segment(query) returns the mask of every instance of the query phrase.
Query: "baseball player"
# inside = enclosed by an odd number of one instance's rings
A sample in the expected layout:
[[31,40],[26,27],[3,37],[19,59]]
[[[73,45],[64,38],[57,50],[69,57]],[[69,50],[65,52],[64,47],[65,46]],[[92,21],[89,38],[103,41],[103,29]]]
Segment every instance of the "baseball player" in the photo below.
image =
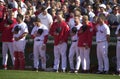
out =
[[17,16],[17,20],[18,24],[15,25],[12,31],[13,31],[14,43],[13,41],[14,53],[15,60],[14,65],[14,69],[17,69],[24,70],[25,66],[25,62],[24,51],[26,43],[25,38],[28,33],[28,30],[27,26],[23,21],[23,15],[19,14]]
[[100,14],[98,18],[98,21],[99,25],[95,28],[97,29],[96,36],[97,48],[97,52],[98,66],[98,72],[96,73],[100,74],[103,73],[107,74],[109,70],[109,66],[108,51],[108,44],[110,37],[110,30],[108,26],[108,25],[105,24],[105,18],[106,18],[104,14]]
[[[73,73],[75,69],[76,70],[79,70],[81,59],[80,60],[80,55],[78,55],[78,48],[77,43],[78,45],[78,39],[77,32],[80,28],[82,25],[80,22],[80,18],[79,20],[80,16],[78,15],[77,15],[74,17],[74,21],[76,25],[73,27],[71,27],[70,36],[71,34],[71,41],[72,43],[69,50],[69,57],[70,69],[71,71],[69,72]],[[73,64],[75,53],[76,55],[76,63],[77,63],[75,68],[74,66],[74,62]]]
[[67,64],[66,60],[67,62],[66,57],[67,44],[67,40],[69,35],[69,27],[64,20],[63,16],[62,18],[63,13],[60,9],[57,13],[57,22],[53,23],[53,24],[50,29],[50,33],[54,38],[54,67],[53,68],[55,72],[58,72],[60,61],[60,55],[61,57],[62,62],[61,60],[61,66],[62,72],[65,72],[66,70],[66,64]]
[[[83,15],[82,22],[82,26],[78,32],[78,38],[79,36],[78,42],[78,46],[79,48],[78,49],[80,57],[81,57],[82,69],[84,73],[88,73],[90,68],[90,57],[89,56],[90,52],[90,48],[92,44],[92,31],[93,31],[92,27],[92,23],[88,20],[88,16],[87,15]],[[79,70],[74,71],[76,72]]]
[[46,44],[47,40],[46,42],[47,38],[46,38],[48,35],[48,29],[45,25],[41,23],[40,19],[37,17],[36,17],[35,21],[35,25],[31,33],[31,34],[34,39],[34,49],[33,50],[34,54],[33,52],[34,56],[34,68],[37,72],[39,68],[38,69],[39,63],[39,57],[40,57],[42,65],[42,70],[46,70],[46,52],[45,54],[46,50],[45,52],[46,48]]
[[13,35],[12,30],[14,26],[17,22],[15,18],[14,17],[14,12],[9,13],[9,17],[8,15],[9,18],[5,19],[2,23],[1,21],[2,27],[1,25],[2,29],[2,50],[3,62],[3,66],[6,71],[7,67],[8,54],[7,53],[9,49],[12,61],[13,66],[14,64],[14,59],[15,61],[13,50]]
[[120,48],[120,24],[117,28],[117,29],[115,33],[117,37],[117,43],[116,52],[117,64],[117,71],[120,76],[120,52],[119,54]]

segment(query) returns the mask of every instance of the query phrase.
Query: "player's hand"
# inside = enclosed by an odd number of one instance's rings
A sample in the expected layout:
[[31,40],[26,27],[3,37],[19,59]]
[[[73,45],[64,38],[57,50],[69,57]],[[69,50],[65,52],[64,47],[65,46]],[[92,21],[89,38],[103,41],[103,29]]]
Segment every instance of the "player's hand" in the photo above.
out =
[[54,31],[54,35],[58,36],[60,34],[55,32]]
[[41,48],[42,50],[46,50],[46,45],[44,43]]
[[18,34],[18,32],[16,31],[14,31],[14,34]]
[[80,30],[77,32],[82,33],[83,33],[83,30]]
[[15,37],[15,39],[14,37],[15,41],[21,40],[18,38],[20,37]]
[[70,35],[71,37],[75,35],[76,34],[71,32]]
[[85,49],[88,49],[89,48],[87,44],[85,47]]
[[62,44],[63,42],[64,41],[60,41],[59,44]]

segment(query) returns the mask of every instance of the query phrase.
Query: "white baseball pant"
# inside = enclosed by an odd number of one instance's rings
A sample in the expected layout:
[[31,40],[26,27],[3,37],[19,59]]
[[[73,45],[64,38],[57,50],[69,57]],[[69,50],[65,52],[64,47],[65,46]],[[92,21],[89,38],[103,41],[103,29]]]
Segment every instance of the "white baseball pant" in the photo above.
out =
[[3,65],[7,65],[8,55],[8,50],[10,51],[11,59],[12,59],[12,63],[14,66],[14,60],[15,60],[14,56],[13,47],[13,42],[3,42],[2,45],[2,51],[3,61]]
[[120,41],[117,41],[117,45],[116,52],[117,64],[117,71],[120,71]]
[[61,62],[61,66],[62,70],[66,70],[66,66],[67,62],[66,63],[67,59],[66,61],[67,57],[66,56],[67,47],[67,43],[64,42],[64,43],[56,45],[55,47],[54,45],[54,67],[53,68],[57,70],[59,69],[60,59],[60,55],[62,60]]
[[101,71],[109,71],[109,65],[108,52],[108,42],[106,41],[101,42],[97,43],[97,52],[98,66],[98,70]]
[[33,48],[34,54],[33,52],[34,56],[34,68],[38,69],[39,63],[39,59],[41,59],[42,69],[46,69],[46,55],[45,50],[42,50],[42,44],[39,43],[39,41],[35,41],[34,44],[34,50]]
[[90,68],[90,55],[89,57],[90,52],[90,48],[87,48],[87,49],[84,47],[80,47],[78,48],[80,55],[82,67],[83,70],[89,70]]
[[[80,63],[81,61],[80,56],[78,52],[78,45],[77,47],[78,42],[72,42],[72,43],[69,50],[69,59],[70,69],[74,69],[72,70],[76,69],[77,71],[80,67]],[[75,65],[74,61],[74,57],[76,54],[76,67],[74,67],[74,63]]]

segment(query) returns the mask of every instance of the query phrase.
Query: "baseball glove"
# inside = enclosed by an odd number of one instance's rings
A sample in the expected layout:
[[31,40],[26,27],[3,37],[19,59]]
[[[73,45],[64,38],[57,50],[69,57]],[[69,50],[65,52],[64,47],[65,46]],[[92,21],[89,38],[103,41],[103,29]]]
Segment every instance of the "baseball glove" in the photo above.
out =
[[18,26],[15,26],[14,30],[17,34],[21,29],[20,26],[16,25]]
[[4,21],[3,20],[3,18],[0,18],[0,22]]
[[41,35],[43,33],[43,29],[38,29],[37,34]]
[[60,28],[62,27],[58,27],[58,29],[57,27],[55,31],[57,32],[55,33],[60,33],[62,29]]
[[77,29],[78,28],[74,27],[71,29],[72,33],[75,33],[76,35]]
[[10,25],[13,24],[13,20],[9,19],[7,19],[6,24]]
[[118,33],[120,33],[120,29],[119,27]]
[[118,26],[119,24],[119,22],[115,21],[114,21],[113,25]]
[[81,27],[83,31],[84,33],[86,31],[88,26],[86,25],[84,25]]

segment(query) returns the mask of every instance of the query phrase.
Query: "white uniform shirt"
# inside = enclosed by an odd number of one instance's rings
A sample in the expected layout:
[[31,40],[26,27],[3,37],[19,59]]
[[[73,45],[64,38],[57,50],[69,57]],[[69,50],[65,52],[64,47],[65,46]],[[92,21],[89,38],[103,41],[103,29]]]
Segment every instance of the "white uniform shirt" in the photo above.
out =
[[69,27],[71,28],[71,27],[75,26],[74,18],[70,18],[69,22],[68,23]]
[[[75,35],[71,37],[71,40],[78,40],[78,37],[77,32]],[[81,27],[83,25],[81,23],[78,25],[73,27],[76,27],[78,31]]]
[[46,27],[47,25],[48,30],[50,28],[50,24],[53,23],[53,19],[51,15],[48,13],[45,15],[42,14],[44,13],[40,13],[38,16],[38,18],[40,18],[42,25],[43,23]]
[[[11,30],[14,31],[14,29],[17,25],[22,29],[17,33],[19,34],[14,34],[13,37],[20,37],[23,33],[27,32],[28,34],[28,28],[26,24],[27,23],[22,22],[22,23],[15,25],[15,27]],[[24,37],[19,40],[19,41],[24,40],[25,40],[25,37]]]
[[[116,35],[119,34],[120,24],[117,28],[115,33]],[[120,36],[116,38],[118,39],[119,40],[120,40]]]
[[110,30],[108,26],[109,25],[104,24],[102,25],[100,27],[100,24],[97,28],[96,38],[96,42],[108,41],[107,40],[106,35],[110,35]]
[[42,35],[38,36],[40,37],[35,37],[34,40],[35,42],[37,39],[44,40],[44,38],[47,34],[48,36],[48,29],[43,23],[40,27],[36,26],[34,26],[34,28],[32,30],[31,35],[34,35],[38,30],[39,29],[43,29],[43,31]]
[[[70,18],[69,22],[68,23],[69,27],[71,28],[75,26],[74,18]],[[80,18],[80,23],[82,23],[82,15]]]

